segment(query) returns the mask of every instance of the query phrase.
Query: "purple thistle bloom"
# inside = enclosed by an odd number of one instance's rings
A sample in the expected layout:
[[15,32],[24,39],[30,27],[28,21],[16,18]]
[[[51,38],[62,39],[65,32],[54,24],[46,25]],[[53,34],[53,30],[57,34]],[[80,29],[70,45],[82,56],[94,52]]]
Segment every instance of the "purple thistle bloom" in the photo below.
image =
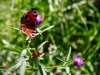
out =
[[82,58],[78,57],[79,56],[74,56],[73,59],[73,64],[77,66],[78,67],[84,66],[83,65],[84,63]]
[[35,19],[37,19],[37,23],[38,25],[42,23],[43,21],[42,16],[39,14],[37,14],[37,18]]

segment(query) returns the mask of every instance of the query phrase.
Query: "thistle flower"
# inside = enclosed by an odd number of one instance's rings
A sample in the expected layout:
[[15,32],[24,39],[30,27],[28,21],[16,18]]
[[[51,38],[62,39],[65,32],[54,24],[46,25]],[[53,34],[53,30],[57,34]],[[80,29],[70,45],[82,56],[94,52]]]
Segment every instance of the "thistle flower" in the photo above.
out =
[[36,50],[32,52],[32,58],[36,58],[39,57],[42,53],[40,50]]
[[43,21],[42,16],[39,14],[37,14],[36,20],[37,18],[37,23],[38,25],[42,23]]
[[78,67],[84,66],[83,65],[84,63],[82,58],[78,57],[79,56],[74,56],[73,59],[73,64],[77,66]]

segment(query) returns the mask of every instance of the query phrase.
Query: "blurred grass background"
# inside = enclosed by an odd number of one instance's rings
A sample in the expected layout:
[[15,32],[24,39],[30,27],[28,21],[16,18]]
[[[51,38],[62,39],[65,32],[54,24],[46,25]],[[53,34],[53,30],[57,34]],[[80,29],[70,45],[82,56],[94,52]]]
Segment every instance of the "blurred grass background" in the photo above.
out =
[[[14,63],[19,56],[21,51],[27,46],[25,43],[26,35],[25,35],[20,31],[15,30],[13,27],[20,28],[21,25],[20,20],[23,14],[30,10],[32,8],[37,8],[38,12],[42,14],[43,20],[44,21],[42,25],[39,28],[41,29],[42,27],[54,25],[55,27],[43,33],[41,37],[41,35],[36,36],[32,41],[30,45],[30,47],[37,48],[38,45],[44,41],[49,41],[44,47],[45,59],[41,62],[46,66],[59,65],[57,66],[61,65],[60,61],[56,59],[55,60],[55,56],[58,56],[64,59],[67,53],[70,46],[72,47],[72,56],[77,54],[82,57],[84,58],[84,65],[82,68],[78,68],[71,66],[70,65],[72,75],[78,75],[82,74],[91,75],[100,75],[99,71],[100,63],[100,1],[98,0],[86,0],[88,1],[82,0],[4,0],[0,1],[0,46],[0,64],[1,68],[9,67],[10,66]],[[33,73],[28,70],[26,71],[26,75],[30,75]],[[51,58],[52,56],[52,60],[51,60],[47,58]],[[0,75],[2,75],[2,72],[0,72]],[[47,55],[50,54],[50,56]],[[6,63],[6,67],[5,65]]]

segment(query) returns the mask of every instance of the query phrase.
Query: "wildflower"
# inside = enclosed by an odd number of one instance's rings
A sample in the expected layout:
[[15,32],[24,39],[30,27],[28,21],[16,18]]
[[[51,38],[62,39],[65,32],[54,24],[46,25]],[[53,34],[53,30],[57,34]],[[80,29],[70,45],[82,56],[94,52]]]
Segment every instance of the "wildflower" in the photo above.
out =
[[83,65],[84,63],[82,58],[78,57],[79,56],[74,56],[73,59],[73,64],[77,66],[78,67],[84,66]]
[[35,58],[39,57],[42,53],[40,50],[36,50],[32,52],[32,57]]
[[60,72],[56,71],[55,74],[56,75],[60,75]]
[[39,13],[36,18],[37,19],[37,23],[38,25],[42,23],[43,21],[42,17]]
[[52,70],[55,71],[57,70],[57,66],[53,66]]
[[3,68],[5,68],[9,65],[8,64],[7,62],[3,62],[2,65]]

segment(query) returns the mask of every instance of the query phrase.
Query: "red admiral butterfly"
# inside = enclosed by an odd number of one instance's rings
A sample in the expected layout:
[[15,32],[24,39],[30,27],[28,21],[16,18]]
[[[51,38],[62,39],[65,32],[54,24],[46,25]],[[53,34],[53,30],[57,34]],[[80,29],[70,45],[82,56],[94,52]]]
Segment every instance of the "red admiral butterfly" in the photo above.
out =
[[37,13],[36,9],[32,8],[31,10],[21,17],[21,24],[22,24],[20,28],[22,32],[29,36],[29,37],[33,38],[36,30],[37,26],[41,24],[43,20],[42,21],[42,16],[41,15]]

